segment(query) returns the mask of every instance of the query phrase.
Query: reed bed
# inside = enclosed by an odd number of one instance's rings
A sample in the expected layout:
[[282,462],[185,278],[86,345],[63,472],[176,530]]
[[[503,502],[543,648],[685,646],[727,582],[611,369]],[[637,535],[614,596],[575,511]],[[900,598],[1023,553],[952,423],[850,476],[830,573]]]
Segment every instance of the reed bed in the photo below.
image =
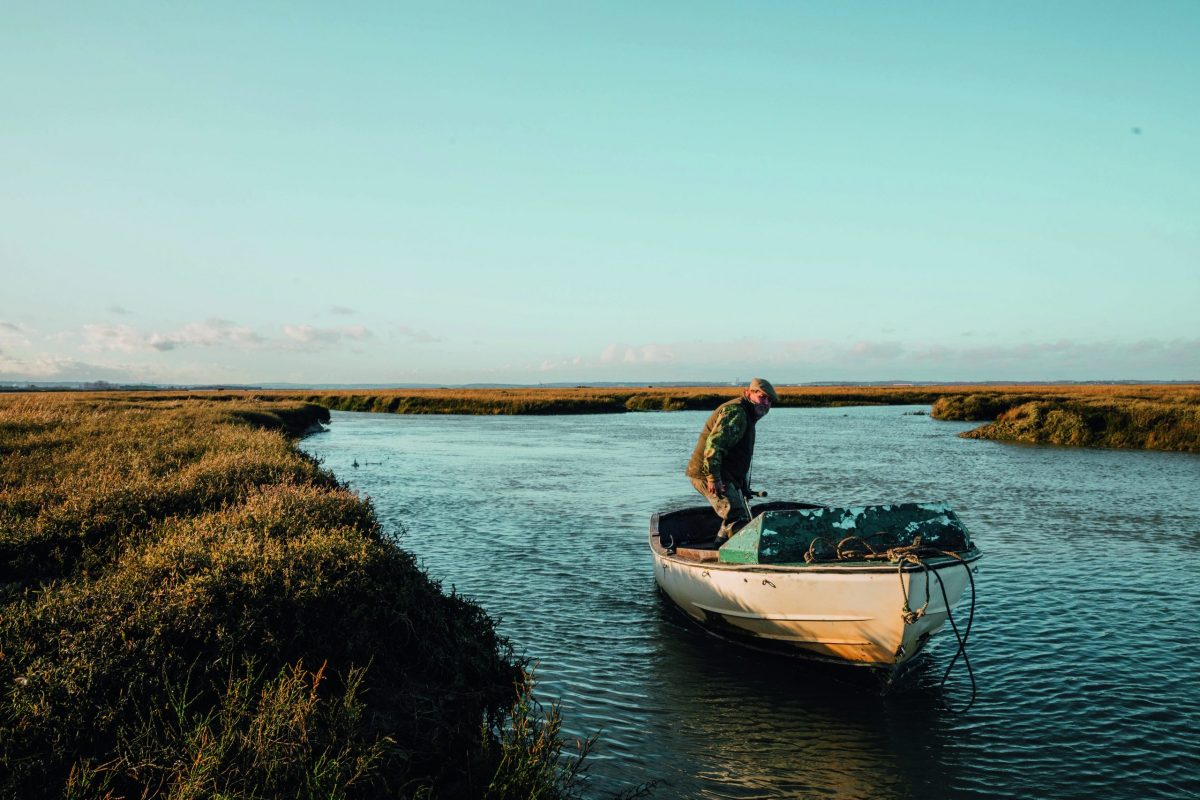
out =
[[485,797],[572,797],[579,764],[564,753],[554,708],[535,714],[527,673],[483,609],[453,592],[446,594],[382,531],[370,505],[297,450],[291,437],[329,415],[325,408],[293,400],[269,402],[236,396],[219,402],[167,393],[144,395],[23,394],[0,398],[0,796],[27,798],[266,798]]

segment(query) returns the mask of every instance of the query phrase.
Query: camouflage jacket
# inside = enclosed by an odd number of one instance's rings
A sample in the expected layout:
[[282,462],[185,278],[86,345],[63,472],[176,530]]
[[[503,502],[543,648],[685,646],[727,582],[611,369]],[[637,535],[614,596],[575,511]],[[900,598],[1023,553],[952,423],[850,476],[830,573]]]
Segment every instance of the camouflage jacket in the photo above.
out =
[[688,477],[704,480],[711,475],[746,489],[754,446],[757,417],[750,402],[744,398],[737,398],[723,404],[716,409],[705,423],[686,470]]

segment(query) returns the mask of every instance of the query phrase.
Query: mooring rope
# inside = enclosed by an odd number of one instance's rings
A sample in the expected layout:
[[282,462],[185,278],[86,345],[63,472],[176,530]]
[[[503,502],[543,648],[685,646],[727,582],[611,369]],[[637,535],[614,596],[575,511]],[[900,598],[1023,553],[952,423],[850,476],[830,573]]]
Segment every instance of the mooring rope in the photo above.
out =
[[[918,547],[915,542],[911,551],[902,554],[898,566],[904,602],[901,612],[906,624],[911,624],[924,615],[929,603],[929,576],[931,572],[938,582],[947,617],[955,636],[958,647],[941,678],[939,687],[943,692],[950,673],[960,656],[966,666],[971,686],[970,698],[964,707],[956,709],[947,701],[947,709],[953,713],[964,713],[972,707],[977,695],[977,685],[966,649],[974,617],[976,596],[972,570],[969,563],[955,552],[929,547]],[[942,576],[937,569],[933,569],[921,559],[921,555],[943,555],[954,559],[960,563],[966,572],[971,590],[970,609],[967,624],[964,631],[960,632],[954,617]],[[904,581],[903,565],[907,562],[920,566],[926,580],[925,603],[916,613],[910,609]]]
[[[917,555],[919,544],[919,536],[917,540],[912,547],[902,548],[895,548],[902,551],[895,554],[896,563],[904,602],[901,608],[901,615],[906,625],[911,625],[925,615],[929,604],[930,591],[929,568]],[[909,563],[919,566],[924,574],[925,580],[925,601],[920,609],[914,610],[910,607],[909,596],[904,578],[904,566]]]
[[976,682],[966,649],[967,643],[973,622],[976,596],[972,570],[969,564],[958,554],[948,551],[938,551],[943,554],[956,559],[966,571],[971,589],[970,609],[966,629],[961,635],[953,616],[942,577],[938,572],[934,570],[947,611],[947,616],[958,643],[958,649],[948,665],[939,685],[943,690],[951,670],[961,654],[971,683],[971,693],[967,704],[960,709],[956,709],[947,702],[947,708],[953,713],[964,713],[969,710],[975,701],[977,692]]
[[[914,624],[926,614],[931,596],[930,573],[937,579],[947,616],[958,646],[939,683],[939,687],[943,692],[950,673],[960,656],[966,666],[971,685],[970,698],[964,707],[957,709],[947,702],[947,709],[953,713],[964,713],[972,707],[977,695],[977,686],[966,648],[973,622],[976,600],[974,580],[970,564],[957,553],[922,544],[920,536],[914,537],[913,544],[878,550],[868,541],[887,534],[881,531],[864,537],[849,534],[835,545],[825,536],[814,537],[804,557],[805,562],[844,560],[886,560],[896,563],[903,599],[901,614],[906,625]],[[936,568],[932,568],[921,558],[935,555],[947,556],[958,561],[966,571],[971,590],[970,610],[965,628],[961,633],[954,618],[942,576]],[[918,566],[925,577],[925,601],[919,609],[912,610],[907,585],[904,579],[906,565]],[[818,542],[826,552],[818,552]]]

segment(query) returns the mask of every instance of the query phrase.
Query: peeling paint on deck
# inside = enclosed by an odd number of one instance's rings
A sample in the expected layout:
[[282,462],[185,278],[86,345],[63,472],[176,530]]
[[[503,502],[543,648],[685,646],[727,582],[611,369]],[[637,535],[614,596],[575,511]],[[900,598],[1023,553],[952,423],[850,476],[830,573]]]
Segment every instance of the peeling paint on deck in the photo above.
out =
[[870,548],[882,552],[891,548],[910,546],[916,542],[941,549],[961,551],[969,547],[969,533],[946,503],[901,503],[858,507],[771,511],[761,514],[735,535],[720,549],[720,561],[726,563],[805,564],[805,555],[815,548],[835,552],[837,543],[849,536],[861,537]]

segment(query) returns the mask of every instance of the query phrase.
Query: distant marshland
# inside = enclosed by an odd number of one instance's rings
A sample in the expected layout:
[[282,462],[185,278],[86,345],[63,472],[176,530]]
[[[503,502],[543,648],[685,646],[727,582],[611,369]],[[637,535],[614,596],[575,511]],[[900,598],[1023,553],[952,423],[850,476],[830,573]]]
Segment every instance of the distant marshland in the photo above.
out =
[[[780,387],[781,407],[819,407],[930,404],[934,419],[992,422],[962,435],[971,438],[1063,445],[1153,449],[1200,452],[1200,384],[1027,385],[1029,384],[866,387]],[[592,388],[443,389],[250,393],[268,399],[303,400],[329,409],[400,414],[577,414],[691,410],[709,410],[741,393],[737,387],[652,387]]]

